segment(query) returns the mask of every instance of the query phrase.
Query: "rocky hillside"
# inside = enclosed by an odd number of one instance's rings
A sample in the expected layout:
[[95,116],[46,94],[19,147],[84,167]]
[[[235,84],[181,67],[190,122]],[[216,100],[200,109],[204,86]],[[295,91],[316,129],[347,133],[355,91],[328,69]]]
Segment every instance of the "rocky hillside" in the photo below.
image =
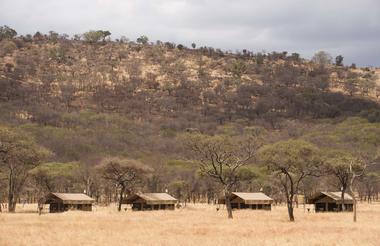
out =
[[209,47],[193,48],[158,41],[154,44],[149,42],[113,41],[93,42],[41,35],[32,38],[20,37],[1,40],[0,74],[1,78],[0,102],[19,107],[18,116],[37,120],[39,112],[34,106],[41,105],[55,110],[69,112],[86,109],[102,112],[115,112],[127,115],[131,118],[143,120],[151,120],[155,118],[183,118],[187,120],[225,122],[237,119],[254,120],[264,119],[274,127],[273,121],[284,118],[328,118],[362,113],[367,110],[377,108],[380,92],[378,78],[379,71],[372,69],[358,69],[321,63],[317,58],[314,62],[300,58],[297,53],[289,55],[285,52],[264,54],[247,51],[237,54],[226,53]]

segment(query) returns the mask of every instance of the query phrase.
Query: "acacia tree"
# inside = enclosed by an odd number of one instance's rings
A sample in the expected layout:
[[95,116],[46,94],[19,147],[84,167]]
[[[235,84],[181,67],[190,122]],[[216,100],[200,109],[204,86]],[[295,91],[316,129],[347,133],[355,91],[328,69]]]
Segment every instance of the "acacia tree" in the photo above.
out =
[[371,155],[368,155],[369,152],[365,154],[361,153],[356,156],[349,164],[349,169],[351,178],[350,179],[350,193],[353,199],[353,222],[357,222],[357,202],[354,191],[354,184],[356,180],[364,175],[367,169],[367,167],[372,166],[378,164],[379,158],[379,153],[377,152],[372,152]]
[[90,43],[96,43],[100,41],[101,39],[104,42],[106,38],[107,37],[111,35],[112,34],[108,31],[99,30],[95,31],[91,30],[83,34],[83,36],[84,40]]
[[8,184],[8,212],[15,212],[16,202],[19,197],[30,174],[30,171],[40,164],[40,162],[48,153],[48,151],[37,145],[32,138],[23,132],[3,127],[0,127],[0,173],[2,173]]
[[10,39],[14,38],[17,34],[17,32],[13,29],[5,25],[4,26],[0,26],[0,41],[4,39]]
[[151,169],[142,163],[136,160],[130,159],[112,158],[104,159],[98,167],[101,171],[101,175],[104,179],[109,181],[115,185],[119,190],[118,211],[121,211],[121,207],[125,192],[130,191],[133,189],[143,181],[144,174],[148,173]]
[[294,197],[298,192],[301,181],[307,177],[320,175],[320,167],[321,161],[319,157],[319,149],[311,143],[300,140],[290,140],[286,141],[281,141],[271,145],[264,146],[260,151],[259,155],[261,160],[274,175],[278,177],[284,192],[287,203],[288,213],[290,221],[294,221],[293,203]]
[[[339,150],[329,151],[326,155],[326,157],[324,161],[324,165],[328,174],[332,175],[338,180],[340,187],[341,191],[342,211],[345,211],[344,198],[345,194],[350,184],[352,173],[350,169],[352,163],[355,158],[348,152],[343,151]],[[355,168],[361,168],[357,166],[359,165],[355,165]]]
[[215,136],[211,137],[200,134],[188,134],[185,140],[186,147],[191,151],[193,159],[196,159],[200,170],[203,174],[213,179],[222,185],[227,208],[228,218],[233,219],[230,197],[234,187],[237,185],[240,180],[239,171],[242,167],[250,163],[254,157],[261,144],[258,134],[254,134],[244,139],[234,139],[228,136]]

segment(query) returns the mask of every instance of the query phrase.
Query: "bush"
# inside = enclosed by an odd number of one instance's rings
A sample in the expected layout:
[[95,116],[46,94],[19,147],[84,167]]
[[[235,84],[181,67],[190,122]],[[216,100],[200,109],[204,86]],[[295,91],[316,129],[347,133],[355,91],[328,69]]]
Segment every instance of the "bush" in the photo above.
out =
[[370,110],[362,111],[360,114],[362,117],[367,118],[370,123],[375,123],[380,122],[380,109],[374,109]]
[[331,64],[332,58],[330,54],[324,51],[318,51],[312,58],[312,62],[319,65],[326,65]]
[[0,47],[0,56],[4,56],[11,53],[15,50],[17,49],[17,48],[16,44],[12,41],[8,40],[3,40],[2,42],[1,40]]

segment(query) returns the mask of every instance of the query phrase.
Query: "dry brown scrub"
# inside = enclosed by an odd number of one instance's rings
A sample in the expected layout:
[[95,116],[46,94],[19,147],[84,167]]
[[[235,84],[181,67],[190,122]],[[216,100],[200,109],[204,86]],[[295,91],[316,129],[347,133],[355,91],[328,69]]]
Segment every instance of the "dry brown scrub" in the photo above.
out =
[[214,206],[198,204],[184,209],[173,211],[122,212],[118,213],[115,206],[106,208],[98,208],[92,212],[83,212],[75,211],[58,214],[43,214],[41,217],[27,209],[18,208],[18,213],[14,214],[0,213],[0,245],[115,245],[255,245],[380,245],[380,204],[359,204],[358,223],[352,223],[352,213],[328,213],[324,214],[306,213],[300,208],[295,210],[296,223],[288,222],[286,207],[275,207],[271,212],[261,211],[234,211],[234,220],[228,220],[225,210],[216,211]]

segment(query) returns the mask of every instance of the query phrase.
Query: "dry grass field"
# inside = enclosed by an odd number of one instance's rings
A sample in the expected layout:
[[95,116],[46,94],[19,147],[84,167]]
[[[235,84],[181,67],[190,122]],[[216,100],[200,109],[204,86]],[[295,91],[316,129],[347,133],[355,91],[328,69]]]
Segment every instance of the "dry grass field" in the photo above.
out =
[[296,210],[296,223],[289,223],[285,207],[275,207],[271,212],[265,211],[235,211],[233,220],[227,220],[225,210],[216,211],[215,207],[202,204],[196,204],[174,211],[153,211],[139,212],[125,211],[118,213],[115,206],[106,208],[100,207],[95,208],[93,212],[84,212],[74,211],[58,214],[44,214],[40,216],[34,212],[36,207],[18,208],[19,213],[13,214],[4,213],[0,214],[0,246],[17,245],[156,245],[346,245],[380,245],[380,204],[359,204],[358,223],[352,223],[352,213],[327,213],[323,214],[307,213],[301,208]]

